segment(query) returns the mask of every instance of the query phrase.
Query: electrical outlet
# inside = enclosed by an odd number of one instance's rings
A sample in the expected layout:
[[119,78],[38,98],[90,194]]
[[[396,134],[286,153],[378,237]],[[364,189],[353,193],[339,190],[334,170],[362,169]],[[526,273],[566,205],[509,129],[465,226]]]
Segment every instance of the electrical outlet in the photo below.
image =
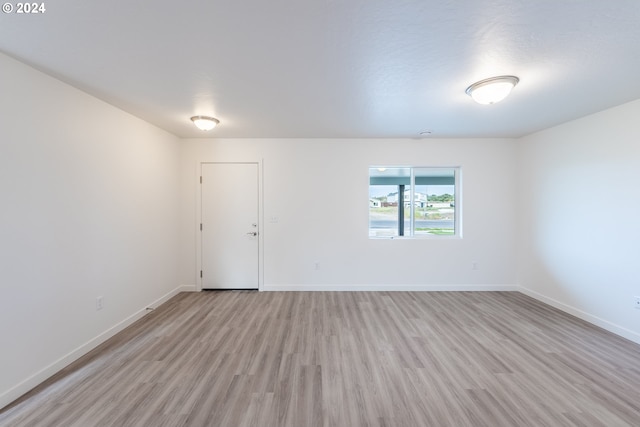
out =
[[98,296],[96,299],[96,310],[98,311],[103,309],[103,296]]
[[635,296],[634,299],[634,306],[636,309],[640,309],[640,296]]
[[320,268],[320,262],[316,261],[314,264],[314,266],[315,270],[319,270]]

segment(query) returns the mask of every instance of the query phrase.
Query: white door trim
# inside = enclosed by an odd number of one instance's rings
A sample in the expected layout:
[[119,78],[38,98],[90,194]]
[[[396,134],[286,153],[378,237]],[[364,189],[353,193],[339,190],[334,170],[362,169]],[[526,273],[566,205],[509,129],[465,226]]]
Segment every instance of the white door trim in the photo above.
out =
[[196,214],[194,230],[196,237],[196,291],[202,291],[203,287],[203,281],[201,274],[203,267],[202,252],[202,234],[200,229],[200,225],[203,221],[202,214],[202,189],[200,180],[203,164],[256,164],[258,168],[258,228],[259,232],[258,237],[258,290],[263,292],[264,284],[264,230],[263,207],[263,164],[262,159],[258,160],[222,161],[201,161],[197,163],[195,176],[196,186]]

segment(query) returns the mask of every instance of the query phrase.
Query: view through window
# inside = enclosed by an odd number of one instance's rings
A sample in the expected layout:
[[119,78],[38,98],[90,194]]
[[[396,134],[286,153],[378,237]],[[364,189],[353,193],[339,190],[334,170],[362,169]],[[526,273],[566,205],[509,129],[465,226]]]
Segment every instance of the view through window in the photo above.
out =
[[459,178],[459,168],[421,167],[369,167],[369,236],[374,237],[452,236],[459,235],[458,216],[456,211],[457,197],[456,190]]

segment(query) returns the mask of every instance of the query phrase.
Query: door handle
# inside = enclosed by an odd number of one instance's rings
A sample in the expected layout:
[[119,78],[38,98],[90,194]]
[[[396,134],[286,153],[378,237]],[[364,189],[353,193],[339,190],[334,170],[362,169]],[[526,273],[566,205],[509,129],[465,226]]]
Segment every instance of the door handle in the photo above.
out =
[[254,237],[258,235],[258,233],[256,232],[249,232],[245,234],[249,235],[254,236]]

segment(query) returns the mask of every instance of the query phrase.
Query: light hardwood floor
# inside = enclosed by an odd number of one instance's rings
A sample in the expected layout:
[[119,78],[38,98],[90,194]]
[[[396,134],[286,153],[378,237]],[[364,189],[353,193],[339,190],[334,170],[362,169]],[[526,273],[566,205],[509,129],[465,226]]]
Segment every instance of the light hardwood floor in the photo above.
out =
[[609,333],[516,292],[225,292],[182,293],[10,406],[0,412],[1,426],[396,426],[640,426],[640,346]]

